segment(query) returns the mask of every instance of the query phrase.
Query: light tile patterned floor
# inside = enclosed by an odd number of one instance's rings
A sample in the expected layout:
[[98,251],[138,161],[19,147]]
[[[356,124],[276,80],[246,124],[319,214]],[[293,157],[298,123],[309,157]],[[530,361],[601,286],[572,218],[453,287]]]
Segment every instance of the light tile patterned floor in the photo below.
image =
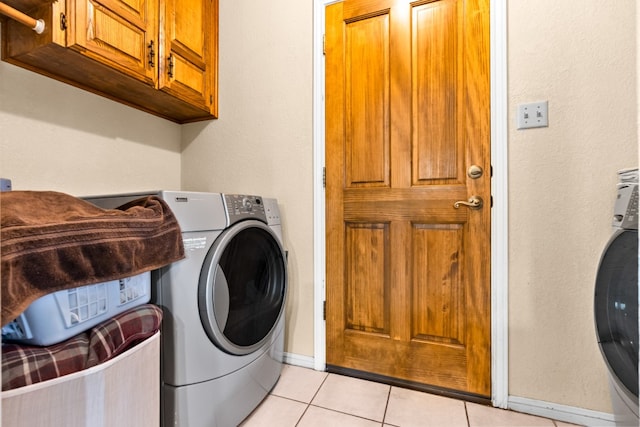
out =
[[495,408],[387,385],[289,365],[285,365],[280,379],[272,391],[262,403],[243,423],[241,427],[330,427],[334,426],[347,427],[515,427],[564,427],[573,425],[548,419]]

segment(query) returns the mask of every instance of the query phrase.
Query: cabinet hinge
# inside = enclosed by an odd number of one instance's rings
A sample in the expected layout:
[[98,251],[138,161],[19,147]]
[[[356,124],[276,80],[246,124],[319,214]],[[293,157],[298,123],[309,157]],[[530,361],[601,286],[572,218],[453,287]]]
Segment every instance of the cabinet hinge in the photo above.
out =
[[323,34],[323,55],[326,55],[326,36],[327,35]]
[[323,188],[326,188],[326,167],[323,167],[322,178]]
[[64,31],[67,29],[67,19],[65,14],[64,13],[60,13],[60,28],[63,32]]

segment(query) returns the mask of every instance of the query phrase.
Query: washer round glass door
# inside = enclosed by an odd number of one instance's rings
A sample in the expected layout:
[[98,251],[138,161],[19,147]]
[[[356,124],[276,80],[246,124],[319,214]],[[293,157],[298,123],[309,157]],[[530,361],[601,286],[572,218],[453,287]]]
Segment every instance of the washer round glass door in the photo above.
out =
[[210,339],[223,350],[231,354],[240,355],[252,353],[263,345],[269,338],[283,313],[286,291],[286,255],[275,233],[265,224],[256,220],[247,220],[235,224],[224,231],[216,240],[208,252],[201,273],[199,287],[199,307],[201,320]]
[[614,380],[623,387],[637,399],[638,393],[638,354],[639,349],[638,340],[638,235],[636,230],[620,230],[613,235],[601,258],[596,280],[594,309],[596,327],[600,348]]

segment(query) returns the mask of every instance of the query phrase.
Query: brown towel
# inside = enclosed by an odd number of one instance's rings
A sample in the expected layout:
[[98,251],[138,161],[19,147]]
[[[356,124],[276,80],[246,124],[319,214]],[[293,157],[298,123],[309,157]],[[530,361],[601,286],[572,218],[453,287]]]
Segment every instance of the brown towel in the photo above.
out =
[[119,279],[155,269],[183,258],[184,254],[181,231],[174,215],[164,201],[157,197],[150,196],[135,200],[117,209],[101,209],[88,202],[66,194],[56,192],[11,191],[0,193],[0,205],[1,223],[0,231],[1,283],[1,324],[5,325],[16,317],[36,299],[51,292],[84,285]]

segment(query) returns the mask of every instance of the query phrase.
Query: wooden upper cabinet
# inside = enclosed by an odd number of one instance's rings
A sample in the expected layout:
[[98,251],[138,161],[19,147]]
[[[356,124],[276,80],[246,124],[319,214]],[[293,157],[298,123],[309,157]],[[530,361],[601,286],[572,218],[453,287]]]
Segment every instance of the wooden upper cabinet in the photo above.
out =
[[40,35],[10,19],[3,22],[2,53],[3,60],[176,122],[183,123],[217,118],[218,0],[41,0],[41,4],[29,3],[28,8],[15,7],[46,23],[45,32]]
[[214,26],[217,21],[217,8],[211,0],[165,0],[160,20],[164,23],[164,58],[163,71],[160,75],[160,89],[196,105],[200,105],[204,108],[210,108],[214,102],[214,85],[217,80],[210,78],[216,74],[210,71],[216,68],[216,60],[212,46],[217,44],[217,33]]

